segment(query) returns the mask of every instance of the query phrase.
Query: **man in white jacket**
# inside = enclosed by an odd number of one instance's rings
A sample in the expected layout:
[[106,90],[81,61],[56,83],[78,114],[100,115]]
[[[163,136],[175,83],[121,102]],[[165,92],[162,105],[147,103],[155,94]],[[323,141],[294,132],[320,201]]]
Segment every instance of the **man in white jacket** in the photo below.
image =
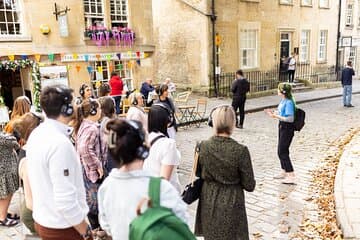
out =
[[81,165],[74,148],[69,137],[73,130],[67,125],[72,118],[74,113],[72,102],[72,90],[62,85],[57,85],[43,88],[40,98],[40,104],[47,117],[43,123],[33,131],[29,138],[27,152],[29,181],[32,192],[33,202],[33,217],[35,221],[35,228],[40,237],[44,240],[75,240],[92,239],[91,230],[85,220],[89,210],[86,201]]

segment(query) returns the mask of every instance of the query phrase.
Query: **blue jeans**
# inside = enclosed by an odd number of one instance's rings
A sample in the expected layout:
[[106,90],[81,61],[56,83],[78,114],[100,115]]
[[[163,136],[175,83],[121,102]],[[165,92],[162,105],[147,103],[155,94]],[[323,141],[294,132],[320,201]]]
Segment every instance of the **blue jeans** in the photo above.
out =
[[120,108],[121,96],[113,96],[113,98],[115,102],[115,106],[116,114],[120,114],[121,112]]
[[346,106],[351,105],[352,89],[352,85],[344,85],[343,88],[343,102],[344,106]]

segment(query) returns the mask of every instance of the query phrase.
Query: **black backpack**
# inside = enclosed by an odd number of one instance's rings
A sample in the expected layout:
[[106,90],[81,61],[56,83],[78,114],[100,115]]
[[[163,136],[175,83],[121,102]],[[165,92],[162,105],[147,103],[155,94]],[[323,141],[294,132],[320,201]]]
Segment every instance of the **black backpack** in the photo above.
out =
[[295,115],[294,125],[294,129],[295,131],[299,131],[304,127],[305,123],[305,115],[306,115],[305,111],[299,108],[296,108]]

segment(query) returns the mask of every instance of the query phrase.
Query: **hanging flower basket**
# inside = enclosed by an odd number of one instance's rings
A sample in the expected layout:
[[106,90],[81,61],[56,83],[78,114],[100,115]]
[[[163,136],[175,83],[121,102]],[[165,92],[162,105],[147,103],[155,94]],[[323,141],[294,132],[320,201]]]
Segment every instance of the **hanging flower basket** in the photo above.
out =
[[127,28],[115,27],[111,29],[107,29],[103,27],[101,27],[91,26],[85,30],[84,35],[92,40],[96,45],[100,47],[103,46],[109,46],[110,44],[110,40],[113,39],[118,47],[127,47],[131,48],[134,45],[135,41],[135,32],[129,28]]

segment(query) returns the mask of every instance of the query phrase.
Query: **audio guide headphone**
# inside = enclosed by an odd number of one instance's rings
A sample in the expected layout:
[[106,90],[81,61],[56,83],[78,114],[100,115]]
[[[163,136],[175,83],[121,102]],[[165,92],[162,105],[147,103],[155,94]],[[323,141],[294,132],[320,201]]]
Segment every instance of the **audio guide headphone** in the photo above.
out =
[[[74,109],[71,103],[71,99],[70,97],[71,95],[70,94],[66,92],[66,90],[60,87],[56,87],[55,89],[58,94],[63,98],[63,102],[60,109],[61,114],[62,114],[68,117],[72,115],[74,113]],[[68,96],[66,95],[70,95],[70,96]]]
[[[149,155],[149,148],[144,144],[145,142],[145,134],[141,126],[137,121],[129,120],[124,120],[130,127],[129,133],[130,133],[138,137],[142,143],[142,145],[138,146],[136,150],[136,157],[140,159],[146,159]],[[114,130],[110,130],[108,142],[108,147],[111,149],[116,147],[117,134]]]
[[174,119],[173,113],[171,109],[167,106],[164,104],[160,102],[158,102],[152,105],[153,106],[157,106],[161,107],[161,108],[166,110],[168,114],[168,123],[173,123]]
[[212,115],[215,110],[221,107],[232,107],[232,106],[227,104],[223,104],[218,106],[217,106],[213,108],[210,112],[210,114],[208,118],[208,126],[213,127],[213,124]]
[[168,88],[169,87],[165,84],[161,84],[159,87],[158,94],[159,92],[159,96],[161,96]]
[[98,108],[96,100],[90,98],[89,100],[90,106],[90,112],[89,110],[90,115],[95,116],[97,113],[97,106]]
[[86,84],[82,84],[79,90],[79,94],[83,97],[84,97],[85,91],[85,89],[89,86]]

